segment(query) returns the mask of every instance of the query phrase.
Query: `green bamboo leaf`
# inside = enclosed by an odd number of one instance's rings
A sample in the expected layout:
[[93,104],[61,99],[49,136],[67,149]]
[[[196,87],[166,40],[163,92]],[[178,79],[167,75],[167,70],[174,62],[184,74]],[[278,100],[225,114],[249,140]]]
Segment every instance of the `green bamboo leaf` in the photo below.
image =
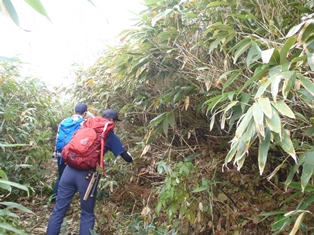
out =
[[262,60],[264,64],[268,64],[272,56],[275,49],[273,48],[269,49],[268,49],[261,52],[261,54]]
[[232,102],[228,104],[226,108],[224,108],[224,112],[228,112],[229,110],[230,109],[235,106],[235,105],[239,103],[239,101],[232,101]]
[[[304,198],[304,203],[302,203],[302,204],[299,208],[299,210],[303,210],[308,209],[309,205],[310,207],[314,201],[314,195],[312,194],[313,195],[308,196],[310,197]],[[307,185],[304,191],[306,193],[314,192],[313,191],[313,186],[311,185]]]
[[208,187],[203,186],[198,188],[197,188],[192,191],[192,193],[196,193],[208,190]]
[[235,142],[235,143],[231,145],[231,148],[227,154],[227,156],[225,158],[224,166],[227,167],[227,165],[230,161],[231,163],[231,161],[235,155],[238,148],[238,146],[239,142]]
[[205,101],[204,104],[205,105],[207,105],[207,112],[212,111],[214,110],[212,109],[214,109],[216,105],[225,100],[228,99],[228,95],[230,95],[230,93],[228,92],[226,93],[224,93],[220,95],[217,95],[210,99]]
[[[313,53],[314,51],[314,37],[313,36],[311,37],[310,38],[306,43],[306,48],[307,48],[309,53]],[[313,57],[311,62],[312,64],[313,62]]]
[[295,116],[293,112],[290,108],[284,101],[280,100],[276,101],[278,102],[273,102],[273,101],[271,102],[272,106],[276,108],[281,114],[290,118],[296,119],[295,118]]
[[[10,185],[2,183],[0,183],[0,189],[4,189],[10,192],[11,192],[11,188]],[[6,174],[3,170],[0,170],[0,175],[1,179],[2,179],[6,181],[8,181],[8,178]]]
[[3,217],[1,218],[5,217],[9,217],[18,219],[19,217],[18,215],[13,212],[10,211],[5,209],[6,210],[0,210],[0,217]]
[[289,66],[290,68],[292,64],[299,62],[305,62],[307,59],[307,55],[299,55],[301,56],[297,56],[292,59]]
[[231,14],[231,16],[241,19],[255,19],[256,17],[254,15],[250,14]]
[[272,113],[271,118],[270,118],[266,116],[265,120],[266,120],[267,125],[271,131],[272,130],[274,132],[278,133],[280,136],[281,132],[281,120],[277,111],[273,107],[272,109]]
[[275,221],[272,226],[272,230],[275,231],[281,231],[291,223],[292,219],[291,217],[286,217],[283,215],[281,216],[277,216],[275,219]]
[[217,47],[222,40],[226,38],[229,34],[229,32],[221,31],[223,32],[221,32],[217,35],[215,35],[215,39],[216,37],[215,41],[210,44],[209,52],[207,53],[211,53],[216,47],[217,49]]
[[240,94],[249,86],[254,83],[264,75],[268,72],[269,72],[269,70],[268,66],[260,66],[262,67],[258,67],[255,71],[253,76],[247,81],[245,83],[239,91],[238,93]]
[[314,137],[314,126],[312,126],[308,128],[305,130],[305,135],[309,136],[310,137]]
[[266,164],[268,152],[270,144],[271,136],[271,132],[268,130],[267,129],[266,134],[264,138],[263,137],[259,145],[258,154],[258,163],[260,174],[261,176],[263,172]]
[[249,51],[246,59],[246,63],[248,67],[253,63],[259,59],[261,58],[261,54],[262,50],[260,48],[257,44],[257,43],[253,41]]
[[237,170],[239,170],[241,169],[246,158],[245,155],[246,154],[248,150],[252,140],[255,134],[254,122],[252,118],[250,122],[251,123],[249,123],[245,132],[238,141],[238,145],[237,152],[235,156],[234,162],[235,162],[237,166]]
[[168,117],[168,122],[170,125],[170,126],[174,128],[175,124],[175,121],[174,114],[175,113],[171,112],[167,115]]
[[280,64],[284,64],[282,63],[286,62],[286,58],[290,50],[296,41],[297,39],[296,37],[292,37],[288,39],[282,48],[280,52]]
[[237,169],[239,172],[242,167],[246,158],[244,154],[243,157],[237,161]]
[[210,127],[210,132],[212,130],[215,122],[215,118],[216,112],[211,116]]
[[235,138],[238,139],[241,137],[249,125],[249,124],[251,121],[253,117],[252,108],[251,106],[246,113],[242,115],[243,119],[242,118],[241,122],[236,131]]
[[263,137],[265,136],[264,127],[264,115],[263,111],[257,102],[252,105],[253,118],[254,118],[255,127],[258,131]]
[[173,9],[166,9],[166,10],[160,13],[153,18],[151,23],[152,25],[153,28],[157,22],[162,19],[166,17],[169,13],[173,12]]
[[6,144],[0,143],[0,147],[2,148],[6,148],[19,147],[25,146],[28,144]]
[[219,80],[223,79],[228,75],[231,73],[233,74],[228,78],[226,82],[225,81],[223,87],[222,91],[223,93],[226,88],[227,87],[234,82],[235,79],[241,74],[241,70],[239,69],[235,70],[228,71],[222,74],[219,78]]
[[9,209],[12,208],[20,210],[24,212],[33,214],[35,213],[22,205],[14,202],[0,202],[1,205],[5,205],[7,208],[5,209]]
[[163,120],[163,130],[165,135],[167,136],[168,134],[169,125],[169,121],[167,117]]
[[310,40],[313,34],[314,26],[312,18],[310,21],[309,19],[301,30],[300,32],[301,38],[301,42],[308,42],[309,38]]
[[297,77],[300,79],[301,83],[306,90],[312,94],[310,95],[313,95],[314,97],[314,86],[313,82],[306,77],[300,74],[297,74]]
[[254,119],[252,117],[251,121],[248,126],[245,133],[244,132],[243,137],[245,141],[246,147],[246,151],[248,151],[251,144],[253,139],[254,140],[257,136],[256,131],[254,123]]
[[226,31],[233,31],[233,28],[231,26],[224,24],[220,22],[216,22],[212,24],[207,27],[211,29],[211,30],[207,32],[208,31],[204,31],[207,33],[213,30]]
[[279,51],[275,48],[270,48],[272,49],[265,50],[261,52],[261,54],[262,60],[264,64],[278,64],[276,65],[280,64],[280,55]]
[[244,43],[240,42],[241,44],[235,52],[234,55],[233,63],[235,64],[236,63],[238,58],[250,48],[252,44],[252,41],[250,40],[245,39]]
[[305,23],[306,22],[303,22],[291,28],[286,36],[287,38],[292,36],[296,34],[301,28]]
[[44,16],[49,20],[50,20],[50,19],[44,7],[40,1],[41,0],[23,0],[28,4],[36,11]]
[[309,53],[307,56],[307,61],[309,65],[311,70],[314,71],[314,54],[313,53]]
[[139,68],[148,63],[149,61],[149,56],[146,56],[142,58],[132,67],[131,71],[132,69],[132,72],[130,73],[135,74],[137,72],[138,68]]
[[285,77],[282,89],[282,94],[285,99],[287,98],[290,91],[293,87],[294,87],[296,78],[296,73],[294,71],[291,71],[287,72],[283,72],[284,77]]
[[23,185],[13,182],[5,180],[0,179],[0,185],[2,185],[2,184],[11,186],[27,191],[28,195],[29,193],[29,191],[27,187]]
[[19,18],[15,9],[11,1],[9,0],[2,0],[3,4],[7,11],[9,15],[13,21],[18,27],[19,25]]
[[220,96],[216,96],[204,102],[205,105],[207,105],[207,112],[212,111],[213,111],[214,107],[220,102],[225,99],[224,98],[224,97],[221,96],[223,95],[218,95]]
[[[297,158],[293,144],[289,136],[284,128],[282,128],[281,133],[281,137],[277,138],[277,141],[284,151],[290,155],[294,160],[297,164]],[[274,135],[275,137],[277,136],[275,135]]]
[[295,114],[298,119],[303,121],[304,123],[308,123],[308,119],[302,114],[296,111],[295,110]]
[[269,78],[270,81],[271,79],[271,93],[274,101],[276,101],[278,92],[279,92],[279,84],[282,78],[282,74],[276,74],[278,75]]
[[3,170],[0,170],[0,177],[5,180],[8,180],[8,178],[6,174]]
[[150,121],[150,124],[153,126],[157,126],[165,119],[166,113],[163,113],[159,115]]
[[210,7],[223,6],[227,6],[230,4],[228,2],[220,1],[212,1],[214,2],[211,2],[206,6],[210,8]]
[[241,137],[238,141],[238,143],[236,153],[234,160],[235,164],[236,163],[245,155],[246,151],[246,145],[243,138]]
[[301,165],[302,165],[305,160],[305,158],[301,156],[300,157],[298,161],[298,164],[294,164],[290,169],[288,176],[286,179],[285,184],[284,182],[285,187],[285,191],[287,191],[288,186],[290,185],[292,181],[295,176],[296,172],[297,173],[300,166]]
[[314,96],[309,92],[305,89],[303,88],[301,88],[297,90],[297,92],[300,98],[304,101],[308,103],[312,103],[313,99],[314,101]]
[[0,223],[0,228],[2,228],[7,231],[11,231],[15,233],[13,234],[25,235],[29,235],[23,231],[13,227],[9,224],[5,223]]
[[273,54],[270,59],[269,63],[275,65],[279,65],[280,63],[280,54],[277,48],[275,48],[273,52]]
[[[297,182],[292,182],[290,185],[291,188],[296,189],[298,190],[296,191],[300,191],[300,195],[301,193],[302,188],[301,183]],[[313,197],[313,201],[314,200],[314,196],[313,194],[314,190],[314,186],[313,186],[310,184],[308,184],[305,188],[304,192],[305,191],[307,193],[311,193],[312,196],[310,197]]]
[[310,178],[312,177],[314,168],[314,152],[313,150],[311,151],[307,151],[309,152],[305,153],[305,161],[303,165],[302,175],[301,176],[301,180],[302,192],[304,192],[304,190],[308,183]]
[[232,111],[233,113],[229,119],[228,125],[229,123],[229,127],[228,131],[231,131],[232,130],[234,126],[236,121],[239,120],[239,119],[243,113],[241,106],[235,106]]
[[263,95],[268,87],[272,82],[273,81],[269,78],[266,77],[262,78],[259,82],[259,88],[255,95],[254,99],[257,99]]
[[244,113],[246,110],[248,104],[252,102],[250,102],[251,100],[251,95],[253,94],[249,93],[242,93],[238,96],[240,96],[240,100],[242,113]]
[[268,97],[264,97],[266,98],[259,98],[258,101],[259,105],[263,111],[265,115],[269,118],[272,118],[272,110],[270,101]]

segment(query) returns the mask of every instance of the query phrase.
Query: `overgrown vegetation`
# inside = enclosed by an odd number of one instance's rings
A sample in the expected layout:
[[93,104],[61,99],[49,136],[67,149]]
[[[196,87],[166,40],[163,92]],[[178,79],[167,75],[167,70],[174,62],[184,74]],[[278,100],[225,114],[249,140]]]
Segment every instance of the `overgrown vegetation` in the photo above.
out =
[[[138,15],[138,21],[134,28],[121,32],[121,45],[109,48],[94,66],[85,71],[77,71],[77,80],[73,92],[74,100],[86,102],[95,114],[109,107],[118,110],[123,120],[117,127],[116,131],[135,158],[133,166],[124,164],[110,155],[106,156],[107,177],[102,179],[99,186],[101,190],[96,208],[97,220],[95,231],[99,234],[284,234],[313,234],[313,158],[313,98],[314,94],[313,73],[313,1],[275,0],[258,1],[234,0],[225,1],[145,0],[146,10]],[[32,80],[20,81],[15,69],[4,63],[1,78],[2,134],[1,141],[3,153],[0,163],[10,179],[28,186],[33,193],[48,186],[37,184],[41,176],[42,161],[50,158],[50,150],[53,143],[53,128],[66,114],[60,110],[71,110],[71,104],[62,108],[42,85]],[[68,228],[63,228],[64,233],[76,231],[71,221],[78,221],[79,205],[69,221]],[[4,170],[0,177],[6,178]],[[49,198],[49,191],[43,197]]]
[[[149,214],[153,228],[157,224],[171,228],[181,234],[235,233],[248,234],[275,234],[286,231],[309,233],[313,229],[311,181],[313,170],[313,130],[312,115],[314,90],[312,67],[312,25],[313,1],[307,1],[228,1],[177,1],[173,0],[155,1],[146,0],[147,9],[139,15],[139,21],[134,28],[124,31],[121,35],[122,44],[107,51],[92,68],[79,74],[76,97],[85,97],[93,91],[89,97],[91,102],[106,104],[125,113],[125,121],[129,123],[126,131],[131,130],[130,140],[135,136],[144,136],[143,140],[135,140],[138,149],[143,148],[137,163],[138,185],[152,190],[156,200],[147,200],[138,206],[138,210],[151,208]],[[270,206],[278,192],[282,201]],[[160,171],[160,164],[167,166],[168,171]],[[150,233],[159,233],[151,227]],[[161,185],[154,188],[156,182]]]
[[[0,229],[1,233],[8,230],[12,231],[16,234],[26,234],[15,228],[17,224],[17,213],[11,210],[19,209],[25,212],[32,212],[24,207],[16,203],[9,201],[16,201],[17,198],[24,196],[36,195],[44,186],[39,184],[43,178],[44,169],[39,167],[47,158],[51,154],[52,120],[54,123],[54,117],[49,93],[43,84],[33,79],[27,78],[23,80],[20,76],[17,65],[7,62],[1,62],[0,69],[0,95],[1,103],[0,108],[1,132],[0,143],[1,147],[0,154],[0,171],[1,181],[0,185],[1,197],[1,222]],[[24,191],[18,190],[23,189]]]

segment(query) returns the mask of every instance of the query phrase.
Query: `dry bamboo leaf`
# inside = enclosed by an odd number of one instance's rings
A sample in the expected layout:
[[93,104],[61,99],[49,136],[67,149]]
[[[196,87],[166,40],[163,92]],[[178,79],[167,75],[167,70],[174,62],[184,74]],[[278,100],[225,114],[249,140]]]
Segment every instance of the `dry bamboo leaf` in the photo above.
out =
[[299,228],[302,221],[303,217],[306,212],[304,212],[300,214],[297,219],[295,223],[293,228],[289,234],[290,235],[295,235]]
[[184,102],[185,110],[187,110],[190,104],[190,97],[188,96],[186,96]]
[[144,156],[150,149],[150,145],[146,145],[144,148],[144,149],[140,157]]

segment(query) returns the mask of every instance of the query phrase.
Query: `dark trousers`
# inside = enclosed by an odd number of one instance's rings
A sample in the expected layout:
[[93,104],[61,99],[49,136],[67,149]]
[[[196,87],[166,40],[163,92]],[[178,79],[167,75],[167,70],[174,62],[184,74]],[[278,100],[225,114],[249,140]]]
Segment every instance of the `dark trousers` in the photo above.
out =
[[46,235],[57,235],[59,234],[62,222],[68,208],[76,192],[78,191],[80,196],[81,213],[80,222],[80,235],[90,235],[90,229],[93,229],[95,220],[94,212],[95,202],[96,204],[97,186],[94,197],[89,197],[85,202],[83,199],[90,180],[87,180],[86,177],[89,171],[83,171],[77,170],[67,165],[65,168],[59,183],[57,196],[56,200],[56,204],[52,213],[49,221],[47,230]]
[[58,177],[56,181],[54,186],[52,195],[51,200],[51,202],[55,202],[56,200],[58,189],[59,182],[65,168],[66,164],[65,165],[61,157],[58,157],[58,163],[57,161],[58,169]]

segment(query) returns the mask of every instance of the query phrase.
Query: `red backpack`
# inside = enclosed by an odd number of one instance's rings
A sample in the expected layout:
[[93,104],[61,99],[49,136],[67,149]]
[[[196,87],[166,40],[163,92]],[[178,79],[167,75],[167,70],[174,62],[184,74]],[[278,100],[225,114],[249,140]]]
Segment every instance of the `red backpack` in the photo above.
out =
[[109,133],[114,127],[114,123],[106,119],[102,118],[98,116],[92,116],[84,121],[82,127],[75,132],[70,142],[63,148],[62,153],[62,157],[66,164],[76,169],[81,170],[86,170],[95,169],[98,163],[104,169],[103,159],[105,142]]

